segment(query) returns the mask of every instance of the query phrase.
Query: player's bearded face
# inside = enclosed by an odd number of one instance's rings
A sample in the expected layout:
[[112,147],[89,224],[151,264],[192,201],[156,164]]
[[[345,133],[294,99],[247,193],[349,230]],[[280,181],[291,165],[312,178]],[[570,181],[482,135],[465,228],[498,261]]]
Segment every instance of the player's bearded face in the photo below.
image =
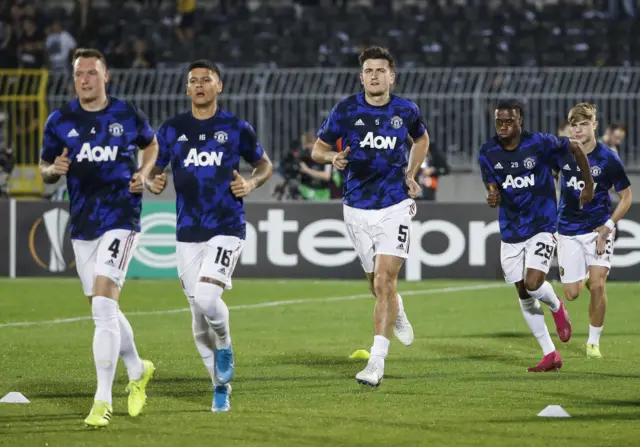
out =
[[388,60],[383,59],[369,59],[364,62],[360,76],[363,85],[366,93],[372,96],[379,96],[387,94],[395,81],[395,73],[390,69]]
[[194,68],[189,74],[187,89],[187,95],[191,97],[194,104],[198,106],[208,106],[214,102],[217,96],[222,91],[222,83],[216,73],[204,68]]
[[495,124],[496,132],[501,140],[510,140],[518,136],[521,132],[522,119],[517,110],[495,110]]
[[94,101],[106,95],[106,83],[108,79],[106,68],[98,58],[79,58],[74,65],[74,81],[76,93],[82,102],[89,102]]

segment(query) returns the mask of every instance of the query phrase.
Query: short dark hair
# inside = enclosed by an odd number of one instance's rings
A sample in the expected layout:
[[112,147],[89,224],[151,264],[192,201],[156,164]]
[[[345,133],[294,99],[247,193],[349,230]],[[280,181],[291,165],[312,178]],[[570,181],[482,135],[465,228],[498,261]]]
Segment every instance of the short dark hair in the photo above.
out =
[[496,110],[515,110],[519,111],[520,116],[524,118],[524,109],[522,105],[518,100],[514,99],[507,99],[499,102],[497,106],[496,105]]
[[366,60],[373,59],[380,59],[387,60],[390,68],[393,72],[395,69],[395,61],[393,57],[387,48],[382,47],[378,46],[372,46],[364,49],[359,56],[359,60],[360,68],[362,68]]
[[72,61],[72,64],[75,64],[76,61],[81,58],[95,58],[101,61],[106,69],[106,60],[103,54],[99,50],[91,48],[78,48],[74,50]]
[[622,130],[623,132],[627,133],[627,127],[623,124],[619,122],[613,122],[607,126],[607,130],[614,131],[618,130]]
[[205,59],[199,59],[189,64],[188,70],[190,73],[193,69],[202,68],[207,69],[211,71],[216,73],[219,79],[222,79],[222,74],[220,68],[213,62],[209,60]]

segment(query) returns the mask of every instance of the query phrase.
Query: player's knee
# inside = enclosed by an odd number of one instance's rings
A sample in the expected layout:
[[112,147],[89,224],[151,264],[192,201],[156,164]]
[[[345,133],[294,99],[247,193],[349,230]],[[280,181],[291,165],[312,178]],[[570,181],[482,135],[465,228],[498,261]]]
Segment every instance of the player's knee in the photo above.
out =
[[580,293],[581,289],[581,288],[580,284],[572,284],[564,287],[564,292],[565,298],[569,301],[573,301],[577,299]]
[[96,296],[92,301],[92,315],[96,326],[103,326],[109,329],[113,327],[118,328],[118,322],[117,318],[118,310],[118,303],[113,299],[101,296]]
[[225,307],[222,298],[223,288],[218,284],[211,282],[198,281],[195,288],[195,293],[194,302],[201,312],[209,318],[213,318],[222,312],[222,307]]
[[594,277],[590,278],[590,291],[592,296],[599,296],[604,294],[605,290],[605,278],[592,278]]
[[539,289],[544,283],[545,279],[544,277],[540,277],[536,275],[537,276],[528,276],[525,280],[524,285],[527,291],[535,291]]
[[120,290],[120,285],[118,281],[110,276],[99,274],[95,277],[93,289],[93,296],[103,296],[117,300],[119,298]]
[[373,285],[373,292],[376,297],[379,298],[387,296],[392,292],[395,279],[388,272],[382,271],[376,273],[374,278]]

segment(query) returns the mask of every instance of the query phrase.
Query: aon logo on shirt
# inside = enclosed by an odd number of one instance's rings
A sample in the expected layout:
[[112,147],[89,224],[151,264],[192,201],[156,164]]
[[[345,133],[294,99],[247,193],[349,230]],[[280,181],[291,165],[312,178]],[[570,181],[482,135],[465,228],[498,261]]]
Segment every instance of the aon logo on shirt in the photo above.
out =
[[222,160],[223,152],[205,152],[207,151],[200,152],[195,148],[191,148],[184,162],[184,167],[187,167],[191,165],[198,166],[219,166],[222,164]]
[[[581,191],[583,190],[585,186],[585,182],[581,180],[578,180],[576,176],[572,176],[566,184],[567,187],[570,187],[575,189]],[[597,185],[597,183],[594,183],[594,190]]]
[[80,151],[76,156],[76,161],[79,162],[85,161],[92,162],[96,162],[115,161],[118,153],[118,147],[116,146],[110,147],[112,146],[97,146],[93,147],[88,143],[84,143]]
[[386,150],[395,148],[397,137],[387,137],[379,135],[374,136],[374,132],[368,132],[365,137],[360,143],[360,147],[363,148],[367,147],[377,149],[382,149]]
[[507,189],[509,187],[517,189],[529,187],[535,185],[535,179],[534,174],[527,175],[529,176],[514,177],[511,175],[507,175],[506,179],[502,184],[503,189]]

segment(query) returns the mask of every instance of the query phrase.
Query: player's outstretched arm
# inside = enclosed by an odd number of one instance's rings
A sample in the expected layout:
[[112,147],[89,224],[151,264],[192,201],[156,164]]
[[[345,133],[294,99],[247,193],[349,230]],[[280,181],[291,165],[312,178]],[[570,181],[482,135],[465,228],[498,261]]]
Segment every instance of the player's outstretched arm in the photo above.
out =
[[581,192],[580,198],[581,204],[588,203],[593,199],[595,191],[594,190],[594,183],[590,168],[589,162],[587,156],[584,152],[581,143],[576,140],[570,140],[570,149],[575,159],[577,164],[580,169],[581,179],[585,184],[585,186]]
[[420,193],[421,189],[415,179],[421,166],[428,154],[430,141],[428,133],[425,131],[423,135],[413,140],[413,143],[410,152],[408,165],[405,182],[408,188],[409,197],[415,198]]
[[68,149],[64,148],[61,155],[57,156],[53,164],[41,159],[39,165],[39,170],[44,183],[49,184],[53,184],[57,182],[62,175],[66,175],[69,170],[71,162],[68,156]]
[[272,176],[273,170],[272,163],[267,154],[264,152],[262,158],[252,164],[254,169],[251,175],[248,179],[244,179],[235,169],[233,172],[234,178],[231,184],[231,190],[235,197],[239,198],[247,196],[252,190],[261,186]]

